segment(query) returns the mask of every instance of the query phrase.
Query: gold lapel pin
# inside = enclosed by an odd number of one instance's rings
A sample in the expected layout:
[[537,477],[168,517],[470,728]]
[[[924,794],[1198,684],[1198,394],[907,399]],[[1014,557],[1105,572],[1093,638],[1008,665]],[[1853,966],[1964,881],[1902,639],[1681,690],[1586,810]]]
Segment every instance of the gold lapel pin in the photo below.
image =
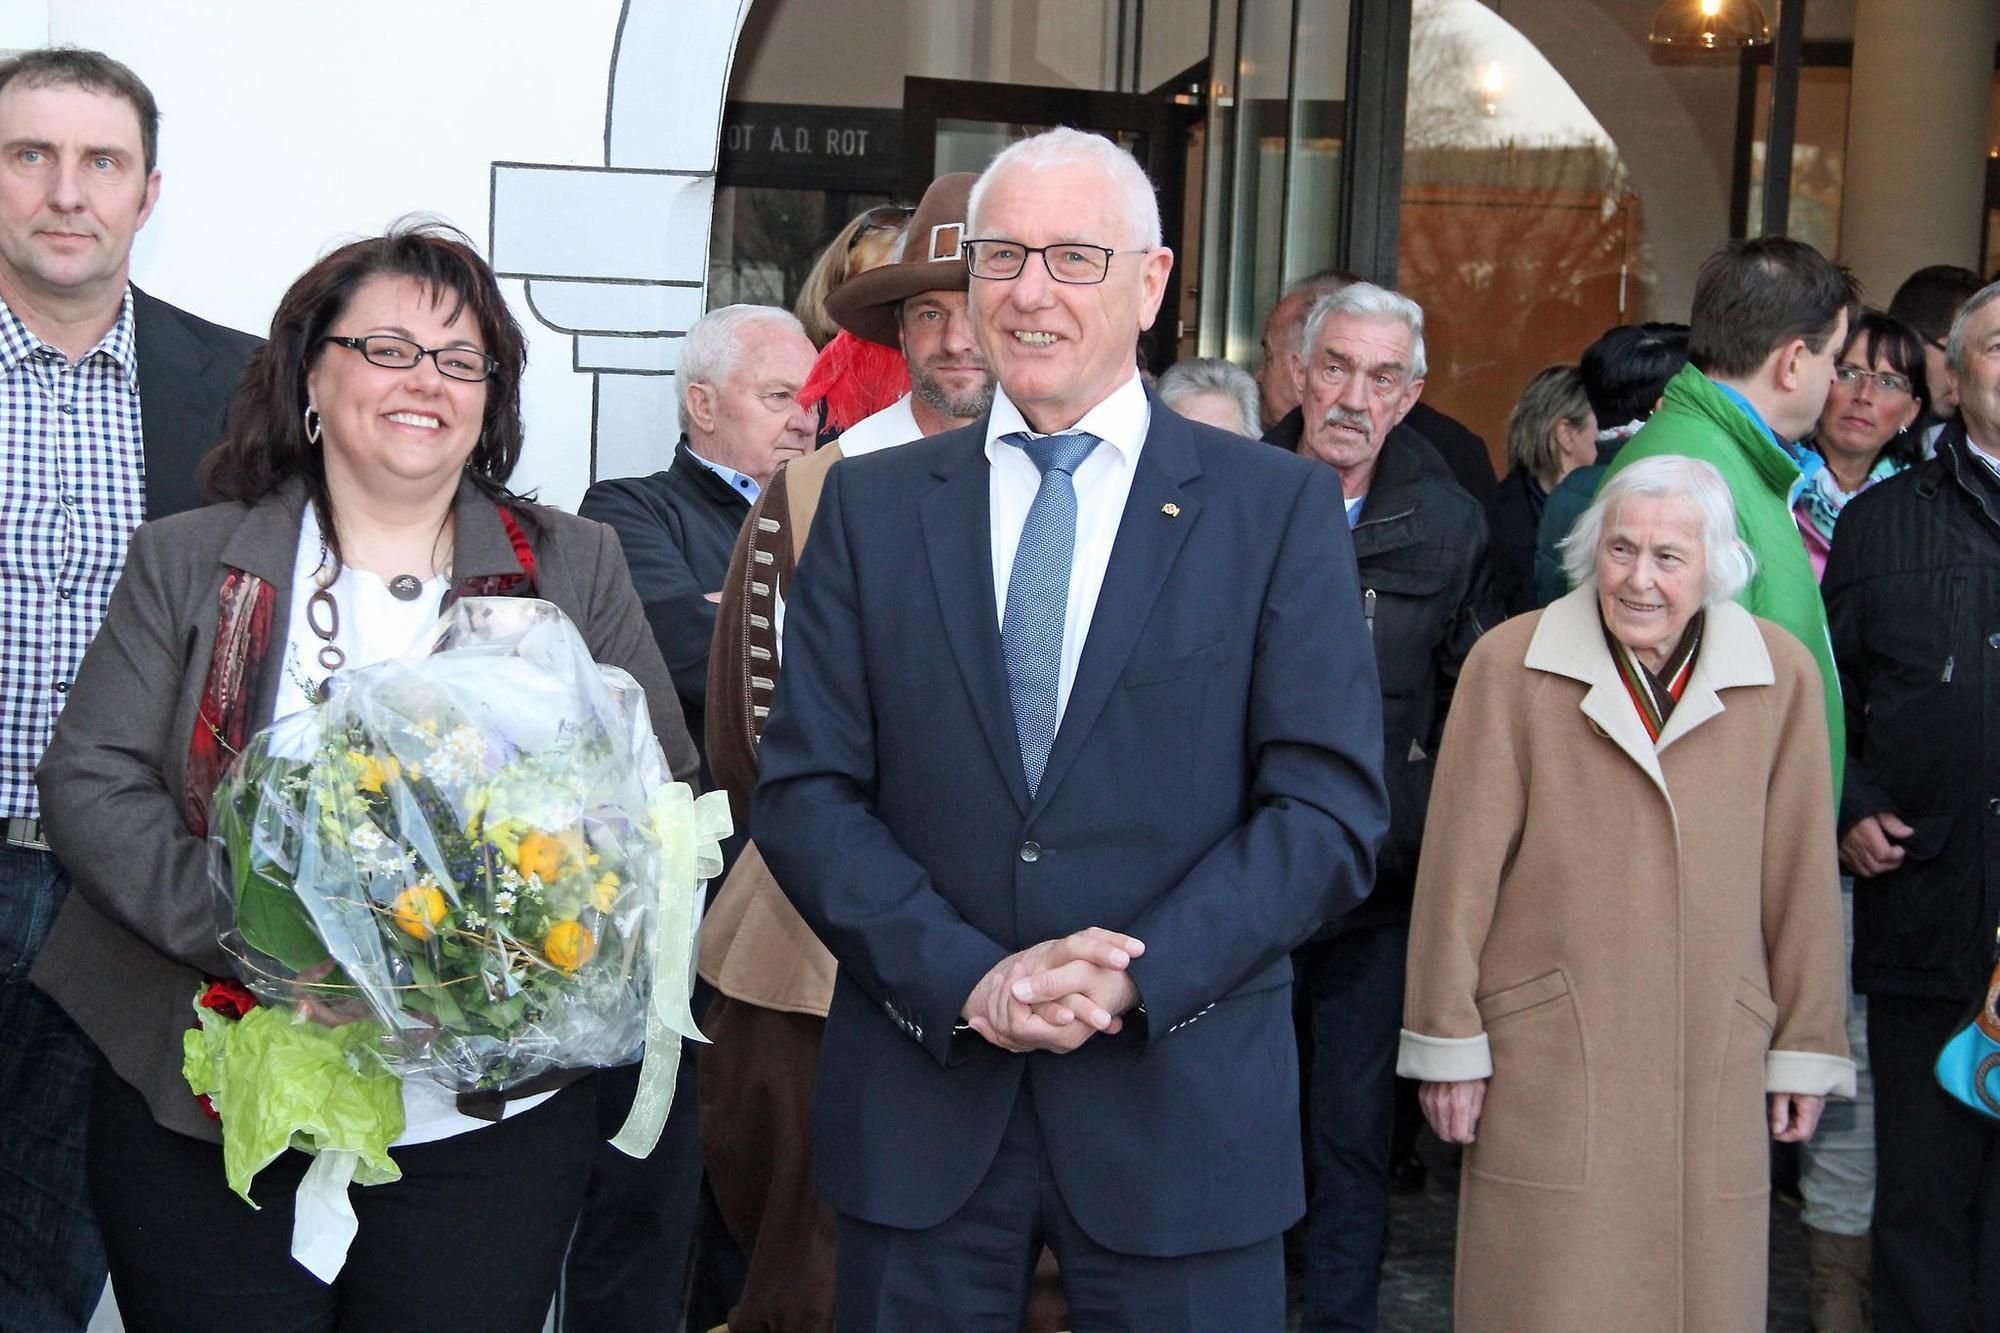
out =
[[1161,512],[1171,518],[1178,517],[1181,511],[1179,506],[1175,503],[1169,502],[1162,506]]

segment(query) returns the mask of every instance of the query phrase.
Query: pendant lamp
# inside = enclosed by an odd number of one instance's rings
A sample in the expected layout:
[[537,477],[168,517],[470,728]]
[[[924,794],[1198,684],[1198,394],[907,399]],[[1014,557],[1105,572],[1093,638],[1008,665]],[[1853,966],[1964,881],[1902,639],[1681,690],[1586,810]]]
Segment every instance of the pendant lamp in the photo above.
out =
[[1753,0],[1665,0],[1653,18],[1648,41],[1656,45],[1689,50],[1716,50],[1768,44],[1772,37],[1762,8]]

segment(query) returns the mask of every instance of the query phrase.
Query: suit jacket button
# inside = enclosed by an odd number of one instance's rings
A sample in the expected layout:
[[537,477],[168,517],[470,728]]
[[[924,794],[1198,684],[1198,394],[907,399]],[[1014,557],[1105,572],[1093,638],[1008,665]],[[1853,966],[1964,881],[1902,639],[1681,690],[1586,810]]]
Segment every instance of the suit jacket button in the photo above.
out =
[[1020,860],[1026,863],[1033,863],[1039,860],[1041,849],[1038,843],[1031,840],[1023,843],[1019,850]]

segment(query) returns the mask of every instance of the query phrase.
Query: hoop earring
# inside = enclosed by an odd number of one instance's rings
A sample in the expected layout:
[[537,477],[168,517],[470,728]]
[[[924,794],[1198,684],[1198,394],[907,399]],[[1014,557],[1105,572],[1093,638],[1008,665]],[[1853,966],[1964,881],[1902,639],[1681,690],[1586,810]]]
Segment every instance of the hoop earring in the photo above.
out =
[[321,418],[315,407],[309,403],[304,410],[303,417],[306,438],[310,444],[319,445],[322,433],[322,427]]

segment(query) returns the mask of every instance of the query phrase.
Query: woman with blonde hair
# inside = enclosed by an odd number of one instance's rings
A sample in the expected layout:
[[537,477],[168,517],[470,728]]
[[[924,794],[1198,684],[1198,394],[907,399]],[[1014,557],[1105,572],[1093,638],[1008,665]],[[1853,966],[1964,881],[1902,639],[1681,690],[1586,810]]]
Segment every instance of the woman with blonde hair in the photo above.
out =
[[839,325],[826,313],[825,297],[851,277],[891,260],[913,209],[902,205],[886,205],[867,209],[848,221],[826,246],[810,270],[793,308],[816,349],[822,349],[839,333]]
[[1508,419],[1506,448],[1511,469],[1500,482],[1492,514],[1494,583],[1509,616],[1534,608],[1536,600],[1533,576],[1537,532],[1547,497],[1570,472],[1595,461],[1599,426],[1577,365],[1561,364],[1545,368],[1531,379]]

